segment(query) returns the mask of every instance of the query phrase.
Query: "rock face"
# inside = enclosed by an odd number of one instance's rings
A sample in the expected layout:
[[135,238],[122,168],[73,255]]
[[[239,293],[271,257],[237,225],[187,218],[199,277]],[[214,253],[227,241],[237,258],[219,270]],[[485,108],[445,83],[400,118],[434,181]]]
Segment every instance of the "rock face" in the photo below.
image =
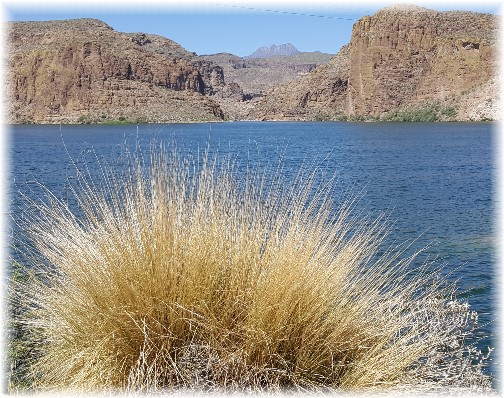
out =
[[200,74],[198,67],[190,62],[194,56],[172,41],[159,36],[143,34],[125,34],[117,32],[101,21],[90,19],[42,22],[17,22],[9,24],[8,93],[9,106],[8,122],[15,123],[23,122],[46,123],[118,120],[126,117],[131,120],[160,121],[222,120],[224,116],[222,110],[216,102],[204,95],[217,89],[220,84],[218,67],[213,71],[205,64],[205,75]]
[[353,27],[350,49],[347,107],[347,115],[371,115],[377,117],[402,106],[421,103],[427,100],[444,100],[451,96],[456,96],[485,84],[496,74],[498,25],[497,17],[492,15],[467,12],[439,12],[412,6],[397,6],[383,9],[373,16],[360,19]]
[[498,20],[495,15],[466,12],[438,12],[414,6],[396,6],[383,9],[373,16],[363,17],[354,25],[350,44],[328,63],[319,67],[308,75],[300,77],[287,84],[271,89],[265,94],[264,99],[252,112],[253,117],[261,119],[284,119],[307,120],[330,119],[386,119],[390,115],[406,109],[412,112],[426,108],[439,109],[439,120],[475,120],[500,119],[495,78],[497,73],[498,45]]
[[251,54],[244,58],[268,58],[282,56],[290,56],[298,54],[299,52],[295,46],[290,43],[286,43],[288,44],[274,45],[261,47],[256,50]]

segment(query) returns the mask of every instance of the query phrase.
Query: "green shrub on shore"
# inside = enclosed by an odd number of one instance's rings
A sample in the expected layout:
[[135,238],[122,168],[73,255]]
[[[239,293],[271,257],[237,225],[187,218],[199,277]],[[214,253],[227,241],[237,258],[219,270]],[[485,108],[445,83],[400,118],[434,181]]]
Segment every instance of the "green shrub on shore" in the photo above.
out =
[[81,115],[77,120],[77,124],[109,124],[113,125],[126,124],[131,124],[148,123],[148,118],[139,116],[140,117],[134,117],[128,118],[122,115],[117,118],[109,117],[105,114],[102,114],[98,117],[93,117],[89,115]]
[[449,121],[454,120],[457,114],[456,109],[452,106],[442,105],[437,102],[433,102],[418,106],[411,106],[404,109],[399,109],[391,112],[384,117],[384,121],[407,122],[426,122]]
[[387,250],[377,257],[388,230],[383,215],[375,219],[353,216],[353,203],[350,199],[335,211],[332,207],[333,181],[318,187],[315,173],[301,173],[289,188],[284,185],[281,175],[270,177],[250,170],[241,180],[232,162],[206,157],[202,164],[161,147],[152,147],[148,165],[138,156],[122,174],[105,171],[106,178],[101,183],[82,176],[74,191],[82,215],[78,216],[48,191],[46,203],[29,200],[29,208],[16,221],[31,239],[23,248],[26,261],[11,282],[11,304],[14,332],[10,345],[25,347],[12,353],[11,391],[26,388],[56,391],[162,392],[176,388],[218,391],[339,390],[461,388],[485,390],[490,388],[490,378],[482,374],[485,358],[466,342],[476,326],[477,316],[465,304],[453,300],[455,286],[445,284],[427,263],[413,267],[416,255],[406,256],[401,248]]

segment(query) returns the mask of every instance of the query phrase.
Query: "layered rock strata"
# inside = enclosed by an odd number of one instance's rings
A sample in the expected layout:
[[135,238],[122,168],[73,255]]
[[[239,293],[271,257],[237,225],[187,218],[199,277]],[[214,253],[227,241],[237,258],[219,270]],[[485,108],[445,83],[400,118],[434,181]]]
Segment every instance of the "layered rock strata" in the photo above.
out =
[[124,34],[117,32],[101,21],[89,19],[76,20],[41,22],[16,22],[8,25],[9,55],[7,68],[8,98],[9,103],[8,121],[12,123],[25,122],[43,123],[48,122],[60,122],[103,121],[121,118],[138,119],[145,121],[185,121],[222,120],[225,115],[217,103],[204,95],[213,90],[214,79],[211,71],[203,75],[191,61],[192,55],[172,41],[155,35],[137,34]]
[[354,25],[350,45],[350,56],[348,74],[347,115],[369,115],[377,117],[407,104],[416,104],[431,100],[444,100],[449,97],[465,94],[486,83],[496,75],[498,26],[497,17],[493,15],[468,12],[440,12],[412,6],[398,6],[383,9],[373,16],[362,18]]

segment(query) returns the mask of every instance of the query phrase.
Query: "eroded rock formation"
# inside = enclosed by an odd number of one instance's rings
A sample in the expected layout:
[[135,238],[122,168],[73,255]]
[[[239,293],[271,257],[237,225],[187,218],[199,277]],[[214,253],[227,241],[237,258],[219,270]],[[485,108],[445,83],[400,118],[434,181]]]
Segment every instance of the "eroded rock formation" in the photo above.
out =
[[8,122],[76,122],[84,120],[95,121],[123,118],[151,121],[175,121],[222,120],[224,116],[219,104],[203,95],[212,89],[212,71],[203,76],[196,66],[190,62],[192,55],[172,41],[155,35],[137,34],[125,34],[117,32],[101,21],[89,19],[41,22],[16,22],[8,25],[9,50],[7,83],[9,107]]
[[486,83],[496,74],[498,26],[497,16],[468,12],[438,12],[414,6],[396,6],[383,9],[373,16],[360,19],[353,27],[350,49],[349,71],[347,103],[347,115],[369,115],[378,117],[383,114],[406,105],[416,104],[430,100],[444,100],[451,96],[457,96],[470,91]]

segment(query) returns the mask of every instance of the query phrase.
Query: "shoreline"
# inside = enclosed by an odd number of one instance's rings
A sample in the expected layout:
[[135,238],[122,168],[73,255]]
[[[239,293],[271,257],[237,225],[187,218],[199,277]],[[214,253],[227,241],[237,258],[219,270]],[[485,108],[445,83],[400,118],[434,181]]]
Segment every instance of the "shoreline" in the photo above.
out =
[[4,124],[8,126],[49,125],[82,126],[108,126],[133,125],[178,124],[203,124],[236,123],[366,123],[389,124],[461,124],[498,124],[503,121],[497,120],[461,120],[439,121],[406,121],[384,120],[283,120],[279,119],[265,120],[243,119],[245,120],[206,120],[184,121],[154,121],[150,122],[146,121],[138,122],[99,123],[75,123],[71,122],[65,123],[53,123],[49,122],[29,123],[18,123],[8,122]]

